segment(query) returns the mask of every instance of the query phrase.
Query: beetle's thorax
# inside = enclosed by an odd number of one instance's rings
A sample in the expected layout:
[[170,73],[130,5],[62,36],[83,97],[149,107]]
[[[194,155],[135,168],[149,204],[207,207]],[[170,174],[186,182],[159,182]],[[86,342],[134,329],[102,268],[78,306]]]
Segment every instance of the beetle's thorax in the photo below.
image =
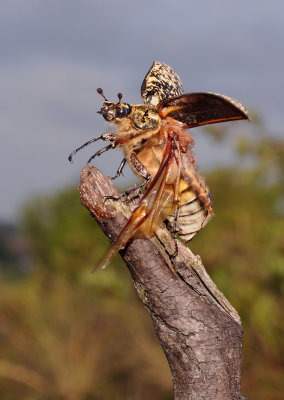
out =
[[[105,101],[100,111],[99,111],[103,116],[105,120],[116,125],[119,130],[122,125],[124,127],[131,124],[134,129],[143,130],[155,129],[159,127],[160,122],[160,118],[156,109],[156,108],[150,105],[130,105],[126,103],[122,103],[120,102],[116,103]],[[126,120],[128,123],[124,124]]]
[[141,130],[154,130],[160,127],[161,119],[158,113],[156,108],[150,105],[133,105],[132,110],[129,116],[130,119],[134,128]]

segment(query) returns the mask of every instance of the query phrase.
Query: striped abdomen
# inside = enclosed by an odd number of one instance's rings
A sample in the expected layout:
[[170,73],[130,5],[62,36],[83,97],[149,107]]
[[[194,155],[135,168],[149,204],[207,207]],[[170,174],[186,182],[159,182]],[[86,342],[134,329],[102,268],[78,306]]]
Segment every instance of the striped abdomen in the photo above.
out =
[[212,215],[212,203],[210,193],[202,178],[198,176],[189,177],[192,182],[190,184],[183,179],[180,181],[179,204],[177,215],[172,215],[168,218],[172,226],[176,226],[178,232],[177,233],[184,242],[188,242],[198,231],[206,225]]

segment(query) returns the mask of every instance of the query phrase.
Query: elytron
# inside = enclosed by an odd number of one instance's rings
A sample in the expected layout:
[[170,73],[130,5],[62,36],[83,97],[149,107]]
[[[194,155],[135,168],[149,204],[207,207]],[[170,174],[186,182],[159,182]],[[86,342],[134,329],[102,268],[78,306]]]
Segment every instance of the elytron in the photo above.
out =
[[209,124],[235,120],[248,119],[248,113],[242,104],[230,97],[210,92],[185,94],[180,79],[173,69],[165,64],[157,61],[153,63],[142,84],[141,93],[144,104],[132,105],[122,102],[122,96],[119,92],[117,102],[108,101],[100,88],[96,90],[105,99],[100,112],[105,120],[113,124],[116,128],[84,144],[70,154],[69,158],[71,162],[74,154],[86,146],[100,139],[110,143],[97,152],[89,159],[88,164],[95,157],[112,148],[121,148],[124,152],[124,157],[115,176],[120,175],[126,162],[142,182],[138,187],[146,187],[137,205],[128,221],[118,237],[100,262],[97,268],[104,268],[118,251],[123,248],[138,229],[148,236],[153,236],[157,228],[164,222],[174,235],[178,234],[182,241],[187,242],[202,228],[206,225],[212,215],[212,203],[209,190],[195,165],[194,146],[194,140],[187,129]]

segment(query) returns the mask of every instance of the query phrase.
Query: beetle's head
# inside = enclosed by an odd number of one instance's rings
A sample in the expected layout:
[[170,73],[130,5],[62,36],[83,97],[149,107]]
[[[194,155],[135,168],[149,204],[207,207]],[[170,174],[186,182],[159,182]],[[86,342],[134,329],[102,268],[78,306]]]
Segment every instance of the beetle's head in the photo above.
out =
[[121,119],[127,116],[131,111],[131,107],[129,104],[121,102],[122,97],[122,93],[118,93],[118,97],[119,101],[115,103],[116,102],[111,102],[107,100],[103,93],[102,89],[98,88],[97,91],[104,99],[105,100],[100,111],[98,111],[98,113],[103,115],[104,119],[109,122],[115,122],[116,119]]

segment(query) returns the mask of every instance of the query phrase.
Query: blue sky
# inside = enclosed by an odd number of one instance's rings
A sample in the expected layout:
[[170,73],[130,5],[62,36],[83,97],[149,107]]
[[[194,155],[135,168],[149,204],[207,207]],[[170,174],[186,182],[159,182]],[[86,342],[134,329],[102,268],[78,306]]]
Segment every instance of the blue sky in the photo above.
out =
[[[73,166],[67,162],[67,156],[76,147],[85,141],[106,131],[108,126],[96,112],[100,108],[102,99],[96,94],[96,88],[101,86],[109,99],[116,99],[117,92],[122,92],[124,100],[130,103],[140,103],[140,88],[143,78],[154,60],[166,62],[177,71],[181,78],[186,92],[197,91],[213,91],[231,96],[239,100],[247,107],[260,112],[269,132],[282,136],[284,120],[283,104],[284,80],[284,1],[268,1],[256,0],[235,2],[226,0],[173,1],[85,0],[9,0],[0,4],[0,48],[1,52],[0,75],[0,112],[1,146],[0,169],[2,188],[0,200],[0,220],[16,219],[19,206],[36,194],[49,194],[69,184],[78,184],[81,168],[97,147],[86,150],[75,159]],[[225,147],[213,146],[209,139],[197,129],[194,133],[197,144],[197,162],[203,169],[218,163],[229,162],[230,154]],[[121,151],[112,151],[100,158],[96,163],[106,174],[114,174],[121,158]],[[125,180],[120,179],[119,184],[129,183],[133,177],[128,172]]]

